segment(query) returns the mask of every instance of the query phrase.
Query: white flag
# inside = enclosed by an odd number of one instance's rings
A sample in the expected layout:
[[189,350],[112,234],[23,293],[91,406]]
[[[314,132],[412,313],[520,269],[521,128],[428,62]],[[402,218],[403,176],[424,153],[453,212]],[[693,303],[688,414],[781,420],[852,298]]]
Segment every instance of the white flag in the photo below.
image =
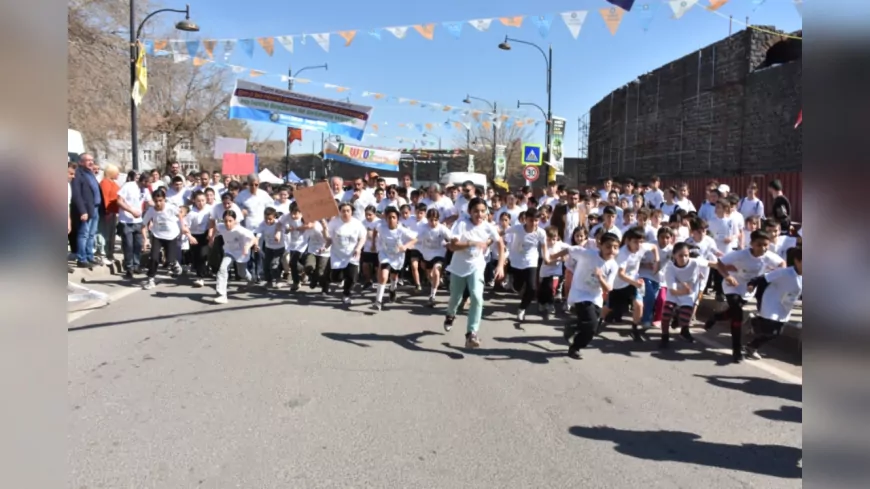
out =
[[233,53],[236,42],[235,40],[226,40],[223,45],[224,47],[224,62],[227,62]]
[[388,27],[384,29],[389,32],[399,39],[403,39],[405,36],[408,29],[407,25],[400,27]]
[[794,4],[800,16],[802,17],[802,14],[803,0],[794,0]]
[[242,66],[232,65],[230,65],[231,69],[233,73],[241,73],[247,70],[246,69],[246,68]]
[[565,12],[560,14],[566,26],[569,30],[575,40],[577,39],[587,15],[587,11],[572,11],[570,12]]
[[469,23],[471,25],[479,31],[483,32],[488,30],[491,24],[493,19],[489,18],[490,19],[484,19],[470,20]]
[[288,36],[276,36],[275,38],[288,52],[293,53],[294,51],[294,41],[293,36],[286,35]]
[[674,18],[679,19],[690,9],[696,4],[698,0],[670,0],[669,4],[674,13]]
[[324,51],[329,52],[330,40],[330,33],[321,33],[319,34],[312,34],[310,35]]

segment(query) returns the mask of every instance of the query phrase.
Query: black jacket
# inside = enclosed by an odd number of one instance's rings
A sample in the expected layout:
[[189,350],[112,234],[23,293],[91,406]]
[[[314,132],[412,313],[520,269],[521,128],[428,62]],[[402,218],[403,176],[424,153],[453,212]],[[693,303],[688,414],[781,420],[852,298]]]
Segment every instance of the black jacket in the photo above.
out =
[[76,217],[85,214],[91,215],[95,210],[96,200],[87,175],[90,171],[83,167],[79,166],[75,172],[75,176],[71,183],[72,193],[71,216]]

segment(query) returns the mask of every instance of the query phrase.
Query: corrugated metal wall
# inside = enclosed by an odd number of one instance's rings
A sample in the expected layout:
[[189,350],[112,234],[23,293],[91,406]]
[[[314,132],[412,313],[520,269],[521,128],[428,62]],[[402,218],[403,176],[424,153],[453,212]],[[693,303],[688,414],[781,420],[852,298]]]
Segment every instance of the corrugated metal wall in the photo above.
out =
[[783,192],[790,202],[792,207],[792,220],[798,222],[802,221],[802,172],[784,172],[780,173],[721,177],[715,178],[706,177],[683,180],[663,180],[661,188],[665,189],[671,186],[676,186],[682,183],[687,183],[690,191],[690,198],[698,209],[706,197],[706,188],[709,181],[715,180],[730,187],[732,193],[744,196],[750,182],[755,181],[759,188],[759,194],[762,198],[766,209],[770,209],[772,201],[767,190],[768,183],[775,179],[779,179],[783,186]]

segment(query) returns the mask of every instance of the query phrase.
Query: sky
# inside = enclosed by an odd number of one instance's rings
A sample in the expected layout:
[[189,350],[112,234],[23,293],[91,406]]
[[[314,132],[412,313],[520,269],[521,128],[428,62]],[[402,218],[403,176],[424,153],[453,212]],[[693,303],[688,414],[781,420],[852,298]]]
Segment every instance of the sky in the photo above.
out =
[[[459,119],[441,111],[362,96],[365,91],[459,107],[467,94],[496,102],[511,115],[544,120],[540,111],[531,106],[517,110],[517,101],[532,102],[546,109],[546,60],[536,48],[515,43],[509,52],[497,48],[506,35],[553,49],[552,114],[566,119],[565,155],[578,155],[578,119],[611,91],[671,61],[728,36],[730,15],[734,15],[733,33],[742,29],[747,16],[752,25],[771,25],[788,32],[800,29],[803,21],[792,0],[731,0],[718,10],[724,18],[697,6],[676,20],[668,3],[655,0],[636,0],[633,10],[625,15],[616,35],[611,35],[598,10],[612,6],[604,0],[501,0],[497,1],[443,0],[428,2],[401,0],[293,0],[184,0],[190,3],[191,17],[202,29],[197,33],[171,32],[178,39],[234,39],[358,30],[356,37],[348,48],[337,34],[332,34],[329,52],[325,52],[310,36],[302,46],[298,38],[292,55],[277,42],[271,57],[257,44],[251,58],[237,46],[228,63],[266,72],[254,81],[279,88],[287,84],[279,76],[309,66],[328,64],[328,70],[308,70],[299,76],[320,82],[296,86],[297,91],[333,99],[345,99],[375,107],[366,133],[374,133],[370,124],[378,124],[377,137],[366,137],[361,144],[379,147],[404,148],[413,145],[400,139],[437,142],[439,136],[444,149],[464,144],[465,134],[440,125],[449,118]],[[380,41],[367,33],[376,28],[436,23],[433,40],[427,40],[411,28],[402,40],[383,30]],[[443,22],[496,18],[485,33],[465,22],[458,40],[442,26]],[[589,12],[576,41],[558,14],[583,9]],[[302,142],[293,143],[293,154],[320,151],[321,134],[305,131]],[[285,130],[282,126],[255,123],[253,140],[283,139]],[[533,17],[552,14],[552,24],[546,38],[541,35]],[[501,25],[497,17],[527,16],[519,28]],[[416,129],[399,127],[399,123],[437,124],[426,136]],[[649,2],[655,13],[646,30],[640,8]],[[543,143],[546,134],[542,123],[526,142]],[[344,93],[322,87],[324,83],[351,88]],[[176,21],[170,13],[159,17],[167,26]],[[470,109],[487,110],[486,104],[475,102]],[[223,59],[223,50],[219,45],[214,58]],[[164,0],[166,7],[175,7],[172,0]]]

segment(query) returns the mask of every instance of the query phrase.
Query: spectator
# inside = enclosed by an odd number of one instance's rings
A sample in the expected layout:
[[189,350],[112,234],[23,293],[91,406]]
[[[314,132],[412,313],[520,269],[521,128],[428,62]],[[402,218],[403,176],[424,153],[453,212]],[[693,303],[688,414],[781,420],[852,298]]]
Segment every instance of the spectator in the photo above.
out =
[[119,168],[110,164],[103,169],[103,178],[100,185],[102,205],[100,207],[100,219],[98,229],[103,241],[103,249],[98,251],[97,255],[102,255],[110,264],[114,262],[115,241],[118,218],[118,193],[120,188],[116,180],[119,174]]
[[100,187],[94,172],[94,160],[92,155],[86,153],[81,155],[71,186],[73,211],[72,218],[78,221],[79,225],[76,235],[76,267],[92,269],[95,263],[95,241],[99,220],[99,207],[102,203]]
[[790,228],[790,200],[784,195],[782,183],[779,179],[774,179],[769,183],[768,188],[769,193],[773,200],[771,214],[774,219],[781,224],[781,228],[784,233],[788,233]]

